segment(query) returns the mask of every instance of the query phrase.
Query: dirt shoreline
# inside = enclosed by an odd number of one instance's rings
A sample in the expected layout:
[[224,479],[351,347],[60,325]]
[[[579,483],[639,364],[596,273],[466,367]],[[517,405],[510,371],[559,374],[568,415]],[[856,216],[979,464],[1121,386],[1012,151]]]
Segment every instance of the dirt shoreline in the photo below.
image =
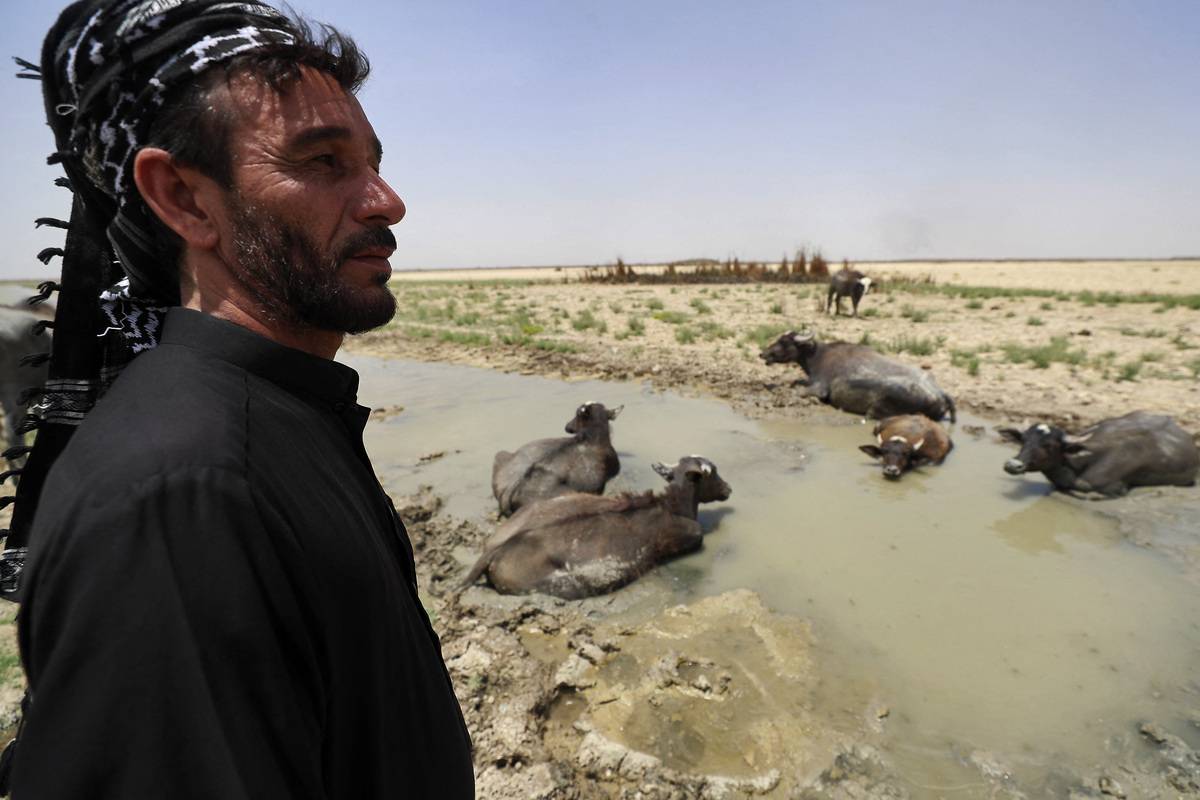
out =
[[[779,415],[804,416],[816,404],[792,384],[801,374],[795,365],[767,367],[757,357],[763,343],[787,328],[814,330],[821,339],[865,342],[899,360],[928,368],[963,409],[1016,422],[1053,421],[1073,429],[1138,408],[1172,415],[1192,434],[1200,433],[1200,308],[1124,301],[1119,293],[1097,300],[1020,294],[1019,281],[1035,286],[1045,281],[1046,264],[1005,264],[988,274],[983,265],[972,265],[976,292],[993,278],[997,289],[959,297],[945,281],[911,283],[892,276],[862,301],[860,317],[831,317],[822,312],[824,285],[761,284],[703,285],[603,285],[575,282],[485,283],[469,280],[392,283],[401,305],[396,321],[383,329],[348,340],[347,350],[371,355],[446,362],[568,379],[645,380],[657,388],[719,397],[749,416]],[[1092,266],[1087,283],[1097,293],[1121,280],[1134,291],[1152,286],[1200,297],[1200,262],[1141,263],[1135,267],[1123,263]],[[941,275],[959,281],[964,267],[945,264]]]

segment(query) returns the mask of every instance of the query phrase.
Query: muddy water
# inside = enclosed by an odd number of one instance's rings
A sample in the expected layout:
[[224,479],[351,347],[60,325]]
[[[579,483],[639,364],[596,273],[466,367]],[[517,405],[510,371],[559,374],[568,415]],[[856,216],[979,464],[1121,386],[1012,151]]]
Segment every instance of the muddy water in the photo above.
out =
[[[568,383],[445,365],[359,359],[348,360],[363,373],[362,400],[375,406],[404,405],[403,413],[368,428],[368,447],[388,489],[402,494],[428,482],[447,498],[449,513],[480,520],[493,509],[489,473],[493,454],[532,439],[558,435],[578,404],[591,399],[625,407],[613,430],[623,469],[609,490],[658,488],[650,463],[696,452],[710,457],[735,490],[730,500],[701,512],[708,534],[704,551],[670,564],[648,578],[666,605],[745,586],[759,593],[770,607],[812,619],[825,674],[820,702],[833,712],[860,713],[863,693],[876,691],[892,710],[887,720],[891,756],[915,795],[984,796],[978,773],[961,766],[972,751],[986,751],[1030,786],[1060,765],[1084,774],[1107,762],[1106,740],[1145,718],[1176,724],[1185,709],[1195,710],[1200,668],[1200,589],[1175,561],[1128,543],[1108,514],[1111,503],[1085,503],[1049,493],[1041,479],[1008,477],[1000,468],[1012,449],[963,430],[981,420],[961,418],[948,462],[888,483],[856,446],[869,442],[869,427],[834,412],[805,423],[762,423],[739,417],[721,403],[652,392],[636,384]],[[1169,490],[1163,500],[1200,519],[1200,498],[1195,490]]]

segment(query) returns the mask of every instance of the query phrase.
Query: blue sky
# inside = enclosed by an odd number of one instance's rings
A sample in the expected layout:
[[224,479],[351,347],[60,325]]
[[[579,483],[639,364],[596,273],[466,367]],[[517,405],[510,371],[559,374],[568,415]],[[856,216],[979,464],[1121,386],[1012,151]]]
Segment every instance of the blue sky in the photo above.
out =
[[[678,259],[697,256],[772,259],[801,245],[820,247],[830,259],[1081,256],[1120,257],[1200,255],[1200,2],[625,2],[401,2],[296,0],[293,8],[354,35],[375,67],[361,99],[385,146],[384,174],[407,202],[408,216],[397,228],[396,268],[559,264]],[[51,148],[36,82],[0,78],[4,179],[0,184],[1,278],[45,275],[33,253],[62,239],[59,231],[33,231],[33,217],[67,212],[68,198],[42,160]],[[36,59],[42,36],[57,14],[52,5],[3,0],[0,53]]]

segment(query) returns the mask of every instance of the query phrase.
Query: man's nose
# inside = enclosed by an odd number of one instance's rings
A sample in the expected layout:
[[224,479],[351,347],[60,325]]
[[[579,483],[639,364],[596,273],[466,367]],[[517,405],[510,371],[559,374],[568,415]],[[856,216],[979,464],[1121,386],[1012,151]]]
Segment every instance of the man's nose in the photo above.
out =
[[384,179],[377,174],[372,174],[365,189],[364,196],[360,207],[359,220],[366,223],[377,224],[381,222],[389,226],[397,223],[405,216],[406,208],[402,200]]

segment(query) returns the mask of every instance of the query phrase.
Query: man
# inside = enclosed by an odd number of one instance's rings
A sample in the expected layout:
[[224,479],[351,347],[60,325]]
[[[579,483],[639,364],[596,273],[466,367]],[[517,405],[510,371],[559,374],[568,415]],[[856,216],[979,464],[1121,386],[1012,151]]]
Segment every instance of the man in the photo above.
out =
[[[181,306],[167,311],[158,346],[134,358],[78,427],[48,476],[36,514],[25,571],[19,637],[31,695],[11,775],[16,800],[64,798],[466,798],[474,794],[469,738],[435,636],[417,594],[411,545],[368,461],[361,438],[368,411],[356,403],[357,374],[331,360],[347,334],[384,324],[394,313],[387,259],[405,206],[379,174],[381,146],[354,95],[368,68],[351,41],[326,29],[322,40],[263,5],[202,0],[86,0],[68,8],[47,39],[41,70],[50,107],[75,116],[57,134],[72,184],[92,217],[111,200],[112,217],[100,219],[137,293],[160,303],[175,289]],[[72,234],[89,220],[72,218]]]

